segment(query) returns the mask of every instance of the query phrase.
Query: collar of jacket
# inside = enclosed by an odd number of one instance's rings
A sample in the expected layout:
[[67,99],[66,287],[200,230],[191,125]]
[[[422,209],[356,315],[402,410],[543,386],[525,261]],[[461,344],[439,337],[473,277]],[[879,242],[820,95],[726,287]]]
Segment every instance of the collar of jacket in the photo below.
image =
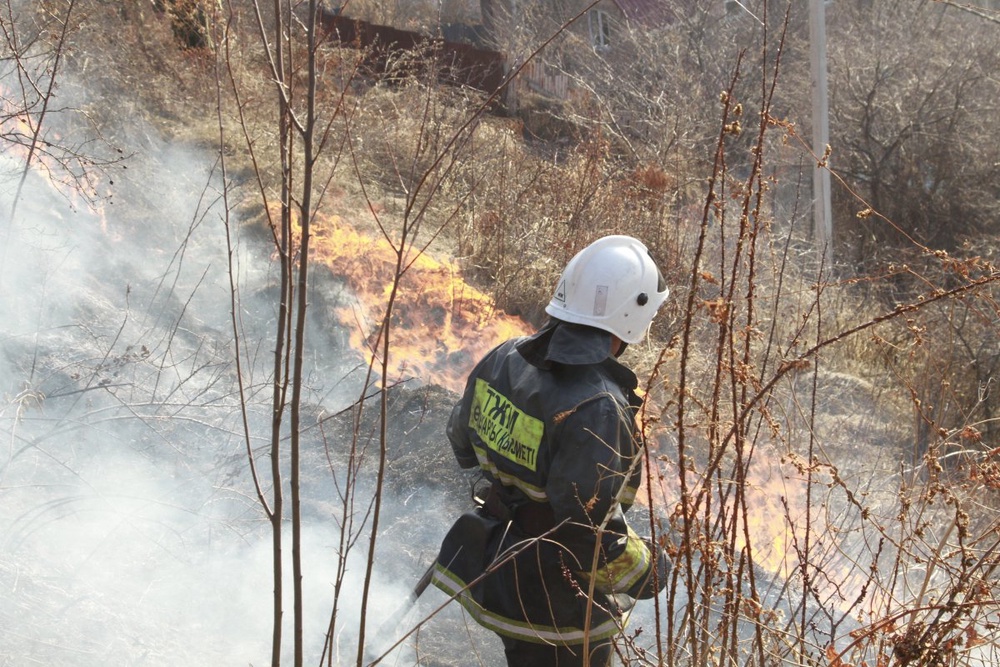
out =
[[552,318],[541,330],[517,344],[516,349],[526,361],[532,365],[545,370],[551,369],[554,364],[575,366],[590,365],[601,365],[618,385],[625,389],[634,390],[638,385],[637,377],[632,371],[620,363],[610,354],[612,335],[608,332],[588,326],[569,323]]

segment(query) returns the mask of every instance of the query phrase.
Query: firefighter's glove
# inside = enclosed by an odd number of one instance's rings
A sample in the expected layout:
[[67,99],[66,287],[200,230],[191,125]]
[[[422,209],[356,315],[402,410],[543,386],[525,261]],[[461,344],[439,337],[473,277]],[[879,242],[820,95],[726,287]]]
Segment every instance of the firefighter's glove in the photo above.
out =
[[654,597],[665,588],[672,568],[672,564],[665,550],[648,538],[642,538],[650,553],[651,563],[648,575],[643,582],[641,588],[634,597],[641,599],[650,599]]
[[671,564],[662,548],[651,539],[639,537],[632,529],[628,527],[628,535],[621,538],[617,544],[626,546],[618,556],[607,562],[604,568],[598,573],[597,590],[612,594],[624,594],[633,599],[648,599],[653,597],[664,588],[671,569]]

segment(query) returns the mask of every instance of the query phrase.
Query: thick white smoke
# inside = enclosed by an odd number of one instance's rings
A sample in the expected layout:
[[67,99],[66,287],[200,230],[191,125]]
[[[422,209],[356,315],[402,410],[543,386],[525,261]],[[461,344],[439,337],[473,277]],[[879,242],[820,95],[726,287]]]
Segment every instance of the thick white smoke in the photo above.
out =
[[[0,198],[5,243],[0,268],[0,508],[0,664],[127,665],[173,665],[266,664],[270,657],[272,587],[270,530],[253,490],[242,435],[235,369],[225,228],[212,156],[153,142],[139,150],[115,181],[113,202],[99,212],[74,203],[36,172],[31,173],[15,210],[13,200],[20,164],[16,155],[3,156]],[[247,389],[256,449],[265,447],[274,309],[271,268],[265,248],[243,240],[236,249]],[[318,655],[329,620],[339,534],[335,520],[317,521],[313,515],[305,532],[306,637],[310,655]],[[337,353],[317,364],[310,374],[310,399],[327,412],[339,411],[357,390],[344,377]],[[364,564],[355,562],[348,575],[340,623],[342,645],[351,652]],[[378,573],[373,613],[385,617],[405,591]],[[336,497],[332,485],[318,494],[327,501]],[[285,563],[290,563],[291,537],[285,537]],[[290,647],[290,613],[286,614],[286,647]]]

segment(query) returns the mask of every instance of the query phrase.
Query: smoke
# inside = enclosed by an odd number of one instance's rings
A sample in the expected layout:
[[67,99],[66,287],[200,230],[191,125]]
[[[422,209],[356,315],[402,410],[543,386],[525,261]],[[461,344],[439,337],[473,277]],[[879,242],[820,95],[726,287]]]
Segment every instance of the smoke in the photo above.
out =
[[[34,171],[5,233],[9,242],[4,254],[0,383],[5,399],[2,415],[5,438],[0,475],[0,536],[5,663],[24,664],[28,656],[40,662],[68,664],[154,664],[169,654],[210,655],[211,640],[189,616],[193,608],[209,618],[231,619],[247,613],[228,606],[242,595],[224,594],[237,580],[220,577],[215,600],[201,600],[210,589],[198,580],[214,571],[237,573],[254,530],[242,527],[244,545],[225,533],[233,510],[247,515],[251,507],[212,483],[220,471],[205,444],[223,445],[224,417],[232,405],[218,409],[227,340],[214,338],[227,308],[214,292],[222,249],[207,250],[219,239],[188,237],[207,246],[185,254],[185,267],[161,244],[169,234],[185,233],[165,216],[148,230],[128,218],[129,206],[102,214],[73,204]],[[184,185],[163,179],[148,196],[163,198],[164,210],[192,216],[193,203],[183,201]],[[4,183],[2,208],[11,212],[13,188]],[[170,627],[188,627],[184,637],[164,637]],[[189,312],[184,306],[195,294],[201,302]],[[168,173],[189,173],[190,162]],[[245,610],[261,606],[254,600]]]
[[[234,355],[226,238],[218,174],[211,156],[150,140],[114,179],[114,198],[91,210],[54,186],[41,170],[30,173],[12,219],[19,164],[16,155],[1,155],[0,207],[5,243],[0,268],[0,438],[0,664],[129,665],[265,664],[270,656],[272,614],[272,553],[270,527],[256,498],[246,456]],[[254,449],[265,453],[275,282],[266,246],[234,232],[245,384]],[[318,655],[329,624],[341,531],[328,508],[308,506],[303,550],[307,655]],[[350,372],[358,360],[336,349],[337,337],[323,321],[313,321],[309,332],[315,353],[306,397],[318,412],[336,413],[361,392]],[[340,649],[353,655],[365,556],[359,547],[349,564],[338,621]],[[394,569],[402,584],[377,571],[372,616],[385,617],[406,596],[409,572]],[[338,498],[325,463],[310,473],[324,502]],[[291,647],[290,612],[286,614],[284,647]],[[284,562],[290,568],[291,536],[285,536]],[[290,571],[286,579],[286,610],[291,606]]]

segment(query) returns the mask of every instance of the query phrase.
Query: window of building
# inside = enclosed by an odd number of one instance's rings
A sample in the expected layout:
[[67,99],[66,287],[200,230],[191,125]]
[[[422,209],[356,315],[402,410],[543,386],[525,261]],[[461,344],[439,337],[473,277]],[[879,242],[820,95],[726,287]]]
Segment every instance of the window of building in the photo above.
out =
[[611,39],[611,23],[609,15],[605,12],[596,8],[588,13],[590,32],[593,46],[598,50],[604,50],[610,47]]

